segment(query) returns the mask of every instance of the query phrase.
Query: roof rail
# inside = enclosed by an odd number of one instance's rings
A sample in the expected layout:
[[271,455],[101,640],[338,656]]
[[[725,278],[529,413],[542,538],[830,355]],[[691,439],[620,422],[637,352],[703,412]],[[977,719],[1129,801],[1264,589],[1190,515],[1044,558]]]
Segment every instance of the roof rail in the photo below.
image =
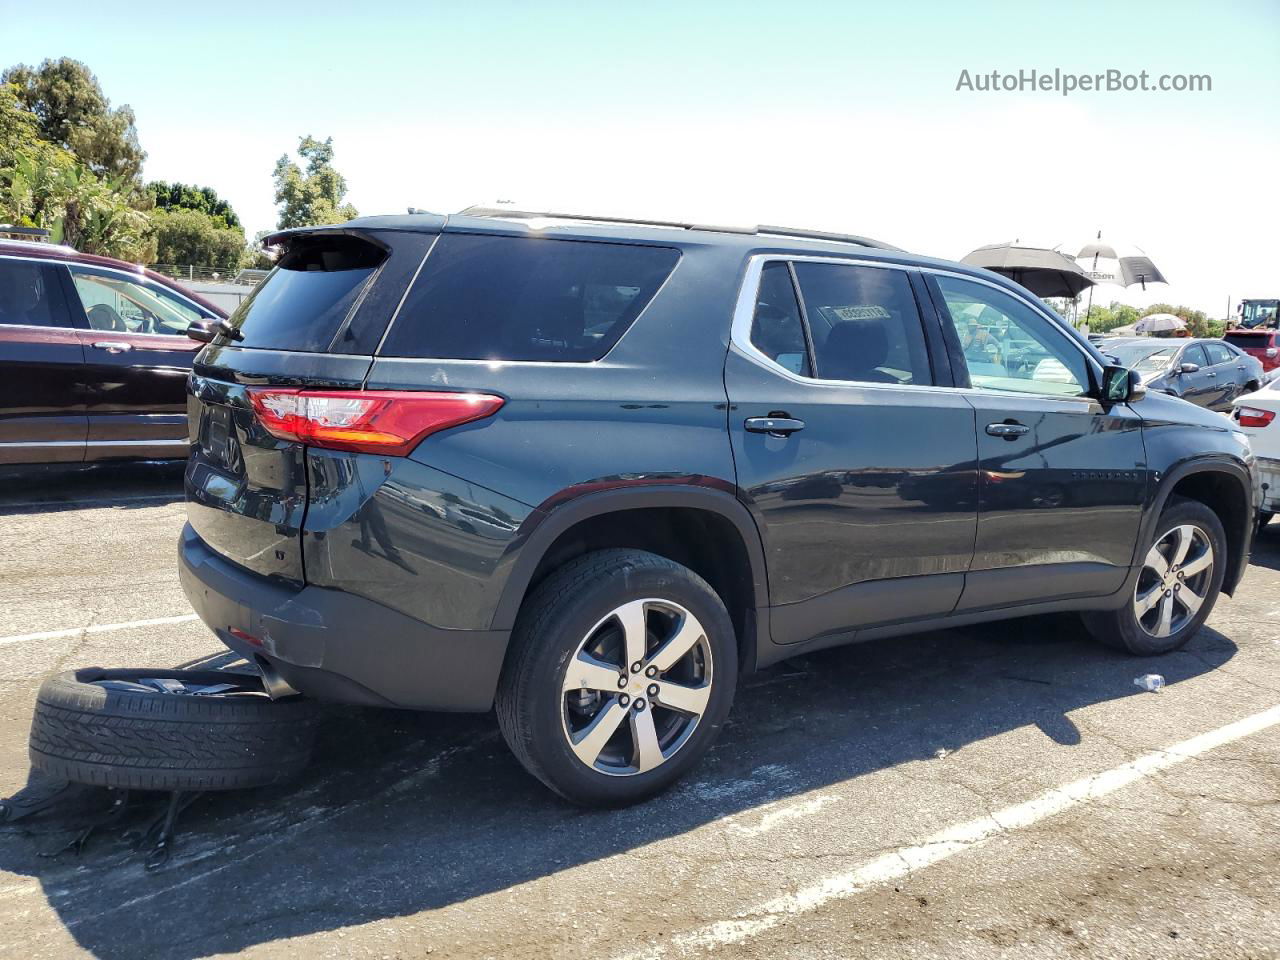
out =
[[872,248],[901,252],[901,248],[861,236],[771,225],[739,226],[711,225],[688,222],[544,211],[534,211],[497,207],[472,206],[460,211],[459,215],[488,218],[569,220],[573,221],[646,226],[745,235],[773,236],[847,243]]

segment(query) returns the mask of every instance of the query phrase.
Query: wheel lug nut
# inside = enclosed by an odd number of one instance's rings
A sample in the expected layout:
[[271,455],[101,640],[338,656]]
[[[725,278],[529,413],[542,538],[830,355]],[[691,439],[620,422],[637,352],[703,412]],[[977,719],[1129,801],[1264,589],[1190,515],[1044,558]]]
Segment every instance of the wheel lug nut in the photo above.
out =
[[1171,596],[1172,594],[1172,590],[1166,590],[1165,592],[1165,596]]
[[621,706],[626,707],[630,704],[630,697],[626,694],[622,694],[619,698],[619,702]]
[[618,684],[619,688],[624,688],[629,684],[629,679],[627,675],[623,674],[619,679]]
[[651,666],[646,669],[645,674],[648,678],[654,678],[658,675],[658,670],[656,666]]
[[659,688],[657,684],[651,684],[647,689],[647,694],[651,697],[656,697],[659,692]]
[[638,713],[644,710],[646,705],[643,699],[638,698],[634,702],[634,708]]
[[642,663],[639,661],[637,661],[631,665],[631,673],[639,673],[642,668]]

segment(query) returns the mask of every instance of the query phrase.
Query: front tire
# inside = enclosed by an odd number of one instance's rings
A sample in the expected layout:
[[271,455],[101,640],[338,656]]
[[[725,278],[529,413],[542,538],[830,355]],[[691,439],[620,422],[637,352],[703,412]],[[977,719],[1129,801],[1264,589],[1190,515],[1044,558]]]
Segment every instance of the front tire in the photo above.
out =
[[635,550],[611,549],[587,553],[554,572],[535,589],[522,608],[495,702],[503,737],[524,767],[554,791],[572,802],[590,806],[619,806],[637,802],[665,789],[695,765],[715,740],[732,706],[738,671],[735,631],[721,598],[701,577],[688,568],[655,554]]
[[1183,647],[1209,616],[1220,591],[1227,563],[1226,536],[1220,520],[1210,508],[1198,501],[1172,497],[1159,517],[1154,540],[1143,556],[1142,567],[1132,594],[1119,609],[1084,614],[1085,624],[1096,639],[1109,646],[1142,656],[1160,655]]

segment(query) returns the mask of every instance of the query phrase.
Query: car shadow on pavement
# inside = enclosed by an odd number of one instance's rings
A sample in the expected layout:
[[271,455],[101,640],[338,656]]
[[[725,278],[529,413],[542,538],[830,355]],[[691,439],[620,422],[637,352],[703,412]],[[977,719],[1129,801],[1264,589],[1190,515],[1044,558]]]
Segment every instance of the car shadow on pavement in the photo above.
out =
[[[205,796],[185,814],[174,859],[160,872],[145,873],[141,857],[117,832],[99,837],[79,859],[39,857],[69,831],[55,820],[32,825],[39,835],[0,835],[0,870],[38,880],[45,899],[78,945],[101,958],[183,960],[430,910],[504,890],[595,860],[625,853],[755,807],[966,746],[1015,729],[1036,726],[1053,743],[1070,749],[1083,738],[1068,716],[1083,706],[1140,694],[1131,679],[1144,670],[1162,673],[1171,687],[1226,663],[1238,650],[1229,637],[1204,628],[1182,652],[1142,662],[1091,643],[1074,617],[1032,619],[874,642],[802,656],[749,677],[739,692],[732,716],[715,749],[689,777],[662,796],[626,810],[597,811],[572,808],[522,771],[499,737],[493,717],[334,708],[326,714],[310,771],[288,788]],[[142,824],[142,810],[125,827]]]
[[101,464],[76,466],[58,465],[23,467],[0,466],[0,516],[16,514],[35,514],[57,510],[93,507],[135,508],[160,505],[183,500],[183,474],[185,462],[157,462],[127,463],[106,462]]

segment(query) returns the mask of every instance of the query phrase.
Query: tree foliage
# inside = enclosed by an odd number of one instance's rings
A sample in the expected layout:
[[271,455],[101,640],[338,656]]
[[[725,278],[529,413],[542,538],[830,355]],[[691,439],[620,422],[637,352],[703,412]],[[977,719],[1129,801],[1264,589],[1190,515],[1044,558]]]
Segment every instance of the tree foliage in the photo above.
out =
[[242,227],[242,223],[229,202],[219,197],[214,189],[175,182],[154,181],[147,184],[145,189],[154,199],[155,208],[159,210],[193,210],[205,214],[212,222],[215,228]]
[[137,180],[145,155],[138,141],[133,111],[126,105],[113,109],[97,79],[85,64],[67,57],[48,59],[36,67],[19,64],[6,70],[0,79],[15,86],[17,100],[36,117],[41,139],[68,150],[94,174],[129,185]]
[[171,209],[157,208],[151,215],[156,237],[156,263],[205,266],[230,273],[238,269],[246,252],[245,236],[242,228],[219,226],[219,221],[198,210],[176,207]]
[[280,206],[279,227],[283,228],[340,223],[358,216],[355,207],[342,201],[346,193],[346,181],[333,165],[334,151],[331,138],[319,141],[310,136],[300,138],[298,155],[305,163],[305,169],[285,154],[277,162],[274,173],[276,203]]
[[104,181],[60,147],[38,146],[30,153],[18,151],[11,166],[0,171],[0,218],[51,230],[53,242],[66,244],[84,252],[104,254],[138,262],[152,262],[156,252],[151,222],[146,214],[131,205],[119,180]]

